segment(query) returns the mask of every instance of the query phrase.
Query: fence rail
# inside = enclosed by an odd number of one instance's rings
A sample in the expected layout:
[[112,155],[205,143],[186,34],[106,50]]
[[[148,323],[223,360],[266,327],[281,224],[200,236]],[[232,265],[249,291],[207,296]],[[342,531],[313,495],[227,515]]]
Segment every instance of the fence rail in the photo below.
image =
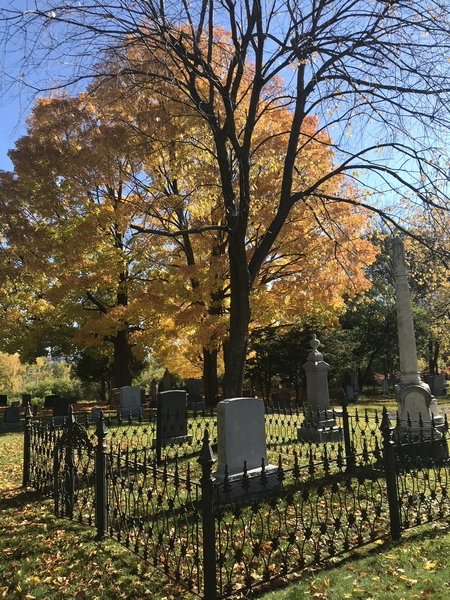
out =
[[[23,483],[54,497],[55,515],[97,527],[97,539],[112,537],[191,592],[208,599],[225,598],[318,563],[387,536],[398,539],[405,529],[445,517],[450,512],[447,422],[440,433],[433,423],[390,423],[388,412],[350,412],[344,403],[342,410],[313,415],[290,409],[267,407],[265,420],[270,468],[264,465],[257,475],[249,475],[244,462],[240,479],[229,477],[227,469],[221,482],[213,477],[214,449],[217,442],[217,424],[214,412],[188,413],[184,423],[178,416],[156,411],[134,418],[100,414],[96,423],[85,417],[77,421],[72,413],[63,424],[39,422],[26,410]],[[340,441],[326,442],[306,441],[301,428],[313,428],[332,417]]]

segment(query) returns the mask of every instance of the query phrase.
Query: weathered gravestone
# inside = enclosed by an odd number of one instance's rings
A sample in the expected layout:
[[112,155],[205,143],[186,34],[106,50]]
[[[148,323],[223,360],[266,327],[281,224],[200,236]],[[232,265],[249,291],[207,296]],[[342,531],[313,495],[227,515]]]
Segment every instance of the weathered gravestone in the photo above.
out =
[[389,384],[388,379],[384,378],[382,382],[382,391],[383,395],[388,395],[389,393]]
[[343,433],[340,427],[337,427],[333,412],[329,407],[328,371],[331,366],[323,360],[323,355],[317,350],[321,342],[313,335],[310,344],[312,350],[308,356],[308,361],[303,365],[306,373],[307,385],[307,406],[305,419],[298,431],[298,439],[303,441],[320,442],[332,442],[339,441],[343,438]]
[[352,372],[350,376],[351,378],[351,384],[353,388],[355,396],[358,396],[360,392],[359,381],[358,372],[354,371],[355,372]]
[[5,409],[4,414],[4,423],[7,424],[16,424],[20,423],[20,406],[10,406]]
[[64,422],[64,419],[68,417],[69,413],[69,400],[65,398],[59,396],[54,399],[53,406],[53,413],[52,413],[56,423],[60,423]]
[[157,381],[154,377],[151,382],[151,406],[153,407],[157,406],[157,401],[158,385]]
[[110,394],[110,403],[113,408],[119,408],[120,406],[120,388],[112,388]]
[[44,397],[44,408],[53,408],[55,399],[59,399],[61,397],[58,395],[49,395]]
[[348,402],[354,402],[355,400],[354,390],[353,386],[349,385],[348,384],[345,388],[346,397]]
[[141,387],[140,390],[140,397],[141,407],[145,404],[147,399],[146,394],[145,388]]
[[187,380],[188,396],[188,408],[192,410],[204,410],[205,404],[202,398],[202,394],[203,380],[200,378],[190,378]]
[[120,388],[120,405],[119,410],[122,417],[132,415],[133,417],[140,416],[143,409],[141,407],[141,391],[140,386],[125,386]]
[[22,394],[22,406],[25,407],[29,404],[31,405],[32,399],[32,395],[30,394]]
[[[187,393],[183,390],[169,390],[160,393],[159,396],[160,425],[161,437],[161,442],[163,446],[173,444],[177,444],[188,443],[192,440],[192,436],[188,434],[187,428],[188,424],[187,419]],[[156,440],[153,441],[155,446]]]
[[1,394],[0,395],[0,406],[8,406],[8,399],[7,395]]
[[441,396],[446,394],[446,378],[445,373],[442,372],[434,376],[430,376],[430,381],[428,381],[429,385],[430,385],[431,391],[434,395]]
[[274,392],[272,395],[272,405],[274,408],[281,407],[279,408],[290,407],[291,405],[290,394],[287,390],[283,390],[278,392]]
[[92,407],[91,412],[91,422],[92,422],[96,423],[100,414],[102,411],[103,410],[99,407]]
[[211,474],[219,483],[223,482],[227,470],[228,480],[231,485],[230,496],[234,497],[245,493],[242,484],[244,473],[244,462],[249,480],[248,493],[254,493],[265,490],[260,477],[263,462],[268,481],[265,489],[270,489],[279,484],[276,475],[278,470],[277,466],[268,464],[265,428],[265,415],[264,400],[257,398],[243,398],[225,399],[217,404],[217,422],[218,454],[217,471]]
[[166,368],[163,377],[163,383],[164,391],[170,391],[171,389],[171,377],[167,367]]
[[18,407],[20,407],[21,403],[18,401],[13,401],[12,403],[11,401],[11,406]]
[[38,404],[33,404],[32,407],[32,413],[33,417],[36,417],[38,414]]

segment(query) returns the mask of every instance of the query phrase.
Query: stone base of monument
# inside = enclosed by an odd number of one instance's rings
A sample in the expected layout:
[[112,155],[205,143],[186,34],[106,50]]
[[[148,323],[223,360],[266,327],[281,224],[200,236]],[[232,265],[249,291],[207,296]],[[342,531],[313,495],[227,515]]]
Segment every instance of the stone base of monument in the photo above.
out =
[[300,428],[297,429],[297,437],[299,441],[303,441],[317,443],[326,443],[341,442],[343,439],[343,432],[342,428],[337,426],[335,419],[324,419],[322,420],[315,420],[311,421],[305,420]]
[[[161,441],[161,447],[164,447],[172,445],[177,445],[188,444],[192,442],[192,435],[184,435],[168,438],[163,438]],[[156,446],[156,439],[152,439],[152,447],[155,448]]]
[[225,478],[224,473],[213,472],[212,475],[215,479],[218,486],[219,498],[223,501],[228,499],[233,500],[239,500],[249,496],[253,497],[259,494],[279,488],[280,483],[278,477],[278,466],[269,464],[265,466],[265,471],[267,482],[264,487],[261,482],[261,468],[251,469],[247,471],[247,485],[244,486],[244,472],[239,472],[228,476],[229,491],[226,493],[224,489],[224,482]]

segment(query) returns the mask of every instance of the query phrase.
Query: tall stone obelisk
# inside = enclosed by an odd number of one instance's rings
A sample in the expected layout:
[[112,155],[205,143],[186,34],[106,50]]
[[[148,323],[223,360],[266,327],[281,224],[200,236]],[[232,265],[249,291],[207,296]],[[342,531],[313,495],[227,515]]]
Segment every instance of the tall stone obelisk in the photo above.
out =
[[434,417],[436,426],[442,425],[443,417],[438,415],[436,399],[432,396],[429,386],[421,380],[418,365],[412,309],[406,270],[406,261],[403,241],[397,236],[393,240],[393,258],[395,279],[396,303],[401,378],[396,390],[398,409],[401,428],[407,428],[408,414],[412,422],[412,429],[418,429],[420,416],[424,425],[424,430],[430,430],[432,417]]

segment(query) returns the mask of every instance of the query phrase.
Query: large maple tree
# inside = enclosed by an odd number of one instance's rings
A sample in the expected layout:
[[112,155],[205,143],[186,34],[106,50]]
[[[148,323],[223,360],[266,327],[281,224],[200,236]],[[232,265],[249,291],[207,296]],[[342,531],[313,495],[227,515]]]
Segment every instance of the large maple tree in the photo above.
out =
[[38,101],[28,122],[28,134],[19,139],[10,154],[14,167],[14,175],[4,174],[1,194],[5,213],[2,279],[30,292],[22,298],[13,296],[12,303],[5,312],[3,321],[9,334],[9,346],[14,345],[26,356],[29,346],[35,346],[38,353],[50,346],[66,353],[77,347],[111,346],[114,358],[113,384],[117,386],[131,385],[134,338],[143,327],[142,319],[135,309],[136,301],[147,294],[146,281],[151,264],[146,247],[132,236],[129,227],[135,216],[132,188],[127,184],[128,173],[140,167],[139,155],[135,150],[135,140],[130,132],[98,112],[97,107],[82,96],[76,97],[66,96]]

